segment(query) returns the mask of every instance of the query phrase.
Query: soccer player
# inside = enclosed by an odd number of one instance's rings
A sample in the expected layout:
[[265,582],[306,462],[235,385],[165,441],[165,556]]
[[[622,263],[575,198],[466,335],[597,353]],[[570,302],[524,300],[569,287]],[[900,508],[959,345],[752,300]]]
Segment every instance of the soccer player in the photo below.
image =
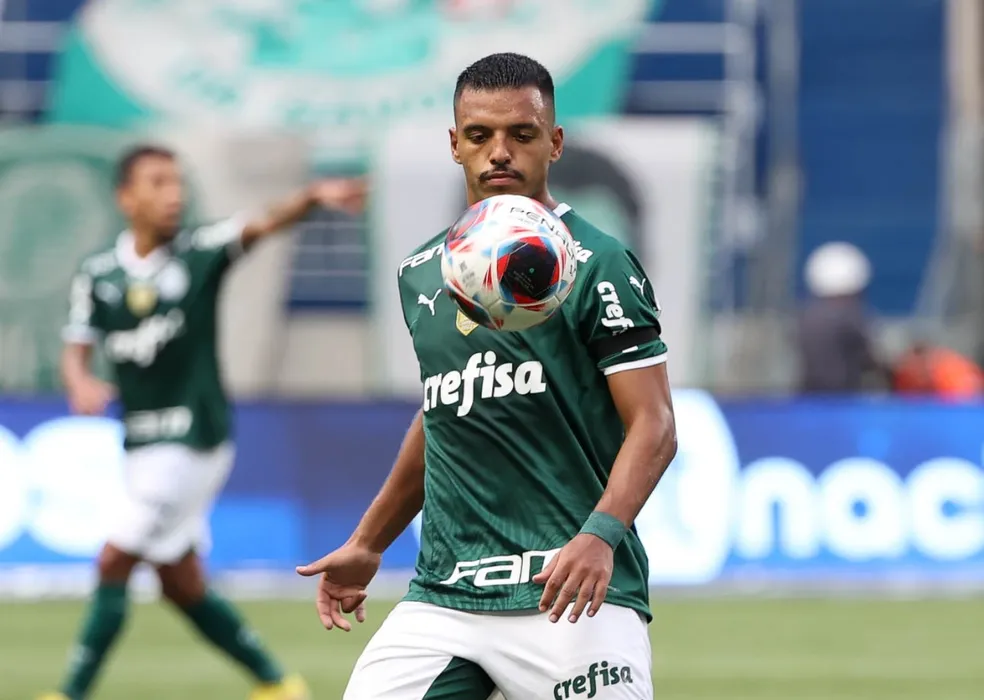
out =
[[[64,331],[63,377],[71,409],[83,415],[101,415],[117,394],[122,406],[125,431],[125,502],[98,560],[98,583],[60,692],[47,696],[51,699],[85,699],[127,617],[127,584],[134,567],[143,560],[157,568],[163,596],[213,645],[244,667],[256,681],[254,700],[302,700],[309,695],[303,679],[286,674],[231,605],[206,585],[201,557],[209,545],[208,513],[233,464],[229,405],[222,385],[216,349],[217,299],[223,278],[233,262],[256,242],[296,222],[317,205],[352,211],[361,206],[364,190],[357,181],[334,180],[320,181],[255,218],[234,218],[209,226],[180,230],[184,193],[178,160],[171,151],[150,145],[134,148],[123,157],[118,168],[117,201],[129,224],[110,249],[86,259],[72,284],[69,321]],[[93,346],[100,341],[114,372],[114,386],[101,381],[89,371]]]
[[463,168],[469,204],[503,192],[534,197],[562,218],[581,247],[576,285],[561,311],[541,326],[515,333],[490,331],[469,321],[441,291],[440,253],[445,233],[435,236],[407,258],[397,270],[403,309],[420,367],[425,396],[385,483],[347,543],[315,563],[297,568],[300,575],[321,575],[316,605],[325,627],[351,628],[346,612],[363,621],[365,588],[378,569],[383,552],[422,509],[421,549],[410,591],[389,615],[357,661],[344,700],[485,700],[496,693],[510,700],[588,698],[652,698],[647,556],[632,523],[676,452],[676,436],[656,302],[651,283],[633,253],[549,195],[548,169],[562,154],[564,133],[555,122],[553,82],[548,70],[530,58],[509,53],[486,56],[460,73],[454,97],[455,126],[450,131],[451,155]]

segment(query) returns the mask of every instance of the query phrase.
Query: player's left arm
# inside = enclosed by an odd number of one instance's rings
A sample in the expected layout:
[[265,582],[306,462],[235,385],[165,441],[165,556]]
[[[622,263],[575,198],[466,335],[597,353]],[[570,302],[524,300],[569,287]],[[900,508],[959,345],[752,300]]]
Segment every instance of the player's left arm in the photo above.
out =
[[322,207],[344,211],[354,215],[362,211],[365,203],[366,185],[362,179],[332,178],[316,182],[269,207],[265,212],[244,222],[241,233],[241,245],[247,249],[257,242],[271,235],[284,230],[304,219],[315,207]]
[[357,179],[326,179],[315,183],[273,205],[258,215],[240,214],[218,222],[195,229],[190,235],[190,245],[209,277],[220,280],[231,265],[256,243],[277,233],[289,230],[318,206],[349,212],[353,214],[363,209],[366,190],[364,181]]
[[610,474],[607,486],[592,515],[602,516],[601,527],[610,526],[614,537],[620,538],[634,522],[676,453],[677,445],[675,421],[665,363],[609,375],[608,384],[615,405],[625,426],[625,437]]
[[550,610],[550,620],[556,622],[570,603],[575,602],[568,619],[574,623],[589,604],[588,615],[593,617],[604,601],[613,570],[613,554],[676,453],[676,431],[666,367],[667,349],[661,338],[659,320],[660,308],[650,283],[637,259],[627,250],[606,251],[577,283],[588,285],[581,290],[581,334],[600,371],[605,374],[614,405],[625,427],[625,438],[613,466],[604,493],[580,531],[534,580],[546,583],[539,609]]

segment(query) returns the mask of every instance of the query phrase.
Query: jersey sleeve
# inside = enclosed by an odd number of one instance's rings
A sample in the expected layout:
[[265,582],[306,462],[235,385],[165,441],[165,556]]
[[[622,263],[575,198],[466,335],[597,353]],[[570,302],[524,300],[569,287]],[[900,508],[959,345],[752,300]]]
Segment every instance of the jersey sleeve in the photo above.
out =
[[93,344],[97,342],[101,333],[98,325],[95,301],[93,290],[94,285],[92,275],[83,267],[74,277],[71,283],[69,294],[69,308],[67,322],[62,330],[62,338],[64,342],[76,344]]
[[577,284],[583,284],[579,317],[579,331],[599,370],[608,375],[623,371],[656,365],[667,361],[667,348],[661,337],[660,307],[649,280],[637,258],[625,248],[603,252],[597,256],[583,280],[578,279]]
[[204,263],[210,273],[216,276],[220,276],[227,271],[231,264],[243,256],[245,252],[242,234],[248,220],[245,215],[239,215],[215,223],[199,227],[191,231],[189,244],[191,248]]

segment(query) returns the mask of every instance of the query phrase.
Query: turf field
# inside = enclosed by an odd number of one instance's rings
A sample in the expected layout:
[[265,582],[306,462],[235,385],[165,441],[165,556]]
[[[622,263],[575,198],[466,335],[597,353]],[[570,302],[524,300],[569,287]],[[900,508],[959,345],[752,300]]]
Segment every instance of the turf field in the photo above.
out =
[[[841,600],[675,599],[656,603],[657,620],[652,627],[657,698],[664,700],[981,700],[984,688],[984,599],[912,601]],[[197,642],[179,620],[160,605],[138,605],[126,635],[94,696],[98,700],[208,700],[244,698],[249,688],[238,672]],[[370,620],[350,634],[323,631],[310,604],[298,602],[246,603],[245,610],[268,642],[291,667],[306,675],[318,700],[338,700],[358,652],[389,606],[378,603],[369,609]],[[79,603],[60,602],[25,604],[0,603],[0,700],[28,700],[58,679],[69,643],[83,609]]]

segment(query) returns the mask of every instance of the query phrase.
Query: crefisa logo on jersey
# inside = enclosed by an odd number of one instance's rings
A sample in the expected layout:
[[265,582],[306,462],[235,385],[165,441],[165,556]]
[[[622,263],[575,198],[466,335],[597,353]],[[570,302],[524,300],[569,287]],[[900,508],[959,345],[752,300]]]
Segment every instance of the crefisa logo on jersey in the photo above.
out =
[[110,333],[106,337],[104,346],[106,354],[112,361],[120,363],[129,361],[142,367],[148,367],[155,361],[160,351],[172,340],[182,334],[185,329],[185,317],[181,309],[173,309],[166,314],[144,318],[135,329]]
[[510,362],[498,364],[496,354],[490,350],[483,353],[475,353],[468,360],[463,371],[455,370],[427,377],[424,382],[424,398],[423,411],[428,412],[440,406],[457,406],[456,416],[463,417],[470,413],[477,399],[500,399],[513,394],[523,395],[540,394],[547,390],[542,365],[539,361],[530,360],[515,364]]

